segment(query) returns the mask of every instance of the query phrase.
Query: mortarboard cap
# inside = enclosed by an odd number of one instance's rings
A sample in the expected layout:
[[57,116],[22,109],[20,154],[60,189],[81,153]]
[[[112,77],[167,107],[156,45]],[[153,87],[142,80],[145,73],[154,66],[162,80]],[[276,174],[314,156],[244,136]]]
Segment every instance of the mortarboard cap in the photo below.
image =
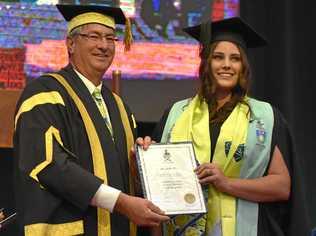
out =
[[131,28],[130,22],[128,18],[126,18],[121,8],[105,6],[101,5],[80,5],[60,4],[55,5],[68,23],[67,33],[70,33],[74,29],[79,26],[91,23],[96,23],[101,24],[114,29],[116,24],[125,24],[125,35],[124,39],[125,49],[129,50],[132,41]]
[[247,52],[247,48],[253,48],[265,46],[268,42],[251,27],[247,24],[239,17],[231,18],[213,22],[210,25],[210,22],[203,23],[192,27],[188,27],[184,29],[182,29],[192,37],[199,41],[200,43],[205,44],[205,36],[203,32],[205,32],[205,25],[209,25],[211,28],[211,34],[209,34],[207,41],[208,44],[218,41],[229,41],[237,44],[244,48]]

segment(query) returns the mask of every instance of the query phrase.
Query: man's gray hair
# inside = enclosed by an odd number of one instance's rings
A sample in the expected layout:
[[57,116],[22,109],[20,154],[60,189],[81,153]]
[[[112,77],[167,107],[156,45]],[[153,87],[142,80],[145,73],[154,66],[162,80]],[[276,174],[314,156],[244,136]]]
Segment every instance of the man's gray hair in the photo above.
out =
[[[75,36],[80,34],[83,27],[84,26],[79,26],[75,28],[67,34],[67,38],[70,38],[71,39],[75,37]],[[71,55],[68,48],[67,49],[68,56],[70,59],[70,55]]]
[[84,26],[79,26],[75,28],[67,34],[67,37],[72,38],[77,35],[80,34],[83,27]]

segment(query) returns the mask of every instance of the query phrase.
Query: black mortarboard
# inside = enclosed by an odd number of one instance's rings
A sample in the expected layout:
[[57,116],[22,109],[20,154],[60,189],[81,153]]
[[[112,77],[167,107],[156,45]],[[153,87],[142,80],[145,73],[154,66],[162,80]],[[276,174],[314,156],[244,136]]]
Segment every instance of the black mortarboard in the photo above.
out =
[[105,25],[114,29],[116,24],[126,24],[124,42],[127,50],[128,50],[132,41],[131,31],[131,27],[129,19],[125,17],[125,16],[121,8],[105,6],[103,5],[80,5],[60,4],[55,5],[68,23],[68,28],[67,32],[70,32],[77,27],[85,24],[92,23],[96,23]]
[[[264,46],[267,44],[267,41],[260,35],[250,26],[244,22],[241,18],[237,17],[233,17],[235,18],[231,18],[213,22],[210,25],[210,22],[203,23],[192,27],[188,27],[183,30],[204,45],[206,40],[209,44],[217,41],[229,41],[238,44],[246,50],[249,48],[254,48]],[[208,34],[208,39],[205,38],[205,25],[209,25],[211,28],[211,34]]]
[[75,17],[84,13],[95,12],[100,13],[106,16],[110,16],[110,17],[114,18],[116,24],[125,24],[126,19],[124,14],[121,8],[105,6],[103,5],[79,5],[61,4],[57,4],[56,6],[65,19],[65,20],[69,22],[70,21]]

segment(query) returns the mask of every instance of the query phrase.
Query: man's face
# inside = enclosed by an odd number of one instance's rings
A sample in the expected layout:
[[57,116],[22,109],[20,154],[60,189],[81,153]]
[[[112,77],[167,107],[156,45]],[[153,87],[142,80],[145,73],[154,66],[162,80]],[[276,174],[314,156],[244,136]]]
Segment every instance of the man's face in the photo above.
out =
[[115,34],[113,29],[100,24],[92,23],[83,26],[80,32],[73,37],[67,39],[67,44],[68,50],[70,54],[70,59],[75,68],[85,75],[93,73],[100,73],[104,74],[111,64],[113,60],[115,52]]

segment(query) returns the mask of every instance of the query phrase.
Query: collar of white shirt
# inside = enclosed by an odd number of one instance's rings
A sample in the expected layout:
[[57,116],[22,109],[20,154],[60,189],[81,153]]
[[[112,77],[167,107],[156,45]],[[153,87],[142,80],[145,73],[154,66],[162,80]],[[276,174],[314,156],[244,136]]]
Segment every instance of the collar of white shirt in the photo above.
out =
[[75,69],[74,70],[79,77],[85,85],[89,91],[91,95],[92,95],[92,94],[95,90],[97,87],[101,92],[102,84],[102,80],[101,83],[97,86],[95,86],[92,82],[79,72]]

